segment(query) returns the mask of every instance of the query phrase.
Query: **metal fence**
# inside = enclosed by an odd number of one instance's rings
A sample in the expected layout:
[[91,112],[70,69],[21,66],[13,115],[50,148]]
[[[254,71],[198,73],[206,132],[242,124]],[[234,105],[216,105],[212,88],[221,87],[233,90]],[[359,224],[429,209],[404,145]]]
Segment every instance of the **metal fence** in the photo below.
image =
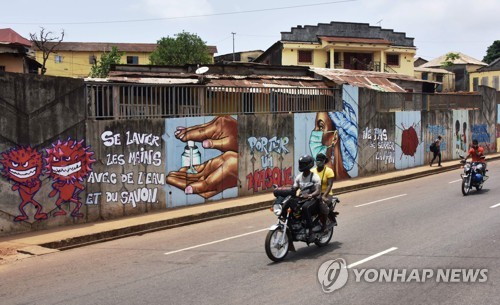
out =
[[95,119],[161,118],[212,115],[234,115],[270,113],[337,111],[342,109],[340,89],[291,87],[214,87],[194,85],[162,85],[140,84],[107,84],[86,83],[86,97],[89,105],[87,117]]

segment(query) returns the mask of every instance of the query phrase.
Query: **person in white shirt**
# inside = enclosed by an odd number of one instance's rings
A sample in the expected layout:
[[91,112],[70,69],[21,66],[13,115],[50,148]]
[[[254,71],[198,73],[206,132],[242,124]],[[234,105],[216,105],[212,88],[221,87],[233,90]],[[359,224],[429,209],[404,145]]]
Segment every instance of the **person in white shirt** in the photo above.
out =
[[318,205],[318,198],[321,193],[321,181],[318,175],[312,172],[311,171],[315,163],[313,158],[307,154],[299,158],[299,171],[301,172],[295,179],[293,187],[296,189],[300,189],[301,197],[308,200],[302,205],[302,211],[306,221],[307,226],[308,242],[312,242],[312,214],[317,213]]

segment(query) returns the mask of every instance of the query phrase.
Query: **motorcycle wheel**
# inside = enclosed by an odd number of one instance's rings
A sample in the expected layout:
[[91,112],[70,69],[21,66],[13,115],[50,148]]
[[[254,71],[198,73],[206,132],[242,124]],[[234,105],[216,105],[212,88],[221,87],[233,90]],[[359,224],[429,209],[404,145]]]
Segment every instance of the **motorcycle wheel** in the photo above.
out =
[[267,256],[274,262],[280,262],[285,258],[288,253],[289,249],[289,242],[288,235],[285,234],[284,239],[284,243],[280,247],[279,242],[283,235],[283,230],[279,228],[268,232],[266,237],[265,244],[265,248]]
[[462,181],[462,192],[464,196],[468,195],[471,189],[471,187],[470,182],[472,181],[469,181],[468,186],[466,184],[466,180],[470,180],[470,179],[470,177],[466,178],[465,177]]
[[332,238],[334,229],[334,227],[331,227],[330,229],[324,232],[322,236],[315,241],[316,246],[321,247],[325,246],[329,243]]

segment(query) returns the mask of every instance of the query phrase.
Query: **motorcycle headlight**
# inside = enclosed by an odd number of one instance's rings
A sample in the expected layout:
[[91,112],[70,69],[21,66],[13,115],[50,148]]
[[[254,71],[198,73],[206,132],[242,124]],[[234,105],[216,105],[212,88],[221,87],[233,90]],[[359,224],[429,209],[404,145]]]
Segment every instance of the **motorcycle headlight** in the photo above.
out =
[[280,204],[274,204],[273,207],[273,212],[276,216],[280,216],[282,212],[282,205]]
[[464,171],[469,171],[471,166],[469,165],[471,164],[465,164],[464,169]]
[[483,168],[483,164],[478,164],[476,167],[477,170],[482,170]]

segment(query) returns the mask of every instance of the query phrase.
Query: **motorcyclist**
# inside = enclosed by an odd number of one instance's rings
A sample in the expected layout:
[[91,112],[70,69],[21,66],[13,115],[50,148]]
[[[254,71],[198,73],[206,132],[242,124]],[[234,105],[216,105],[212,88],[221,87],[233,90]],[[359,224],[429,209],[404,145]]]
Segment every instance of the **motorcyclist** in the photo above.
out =
[[321,182],[319,176],[311,171],[314,165],[314,159],[308,155],[304,155],[299,158],[299,170],[301,173],[296,176],[293,186],[296,189],[300,189],[300,196],[306,200],[302,207],[303,218],[305,217],[307,228],[307,242],[313,242],[312,215],[317,212],[317,206],[318,198],[321,192]]
[[467,158],[472,157],[472,162],[480,163],[484,166],[482,166],[483,172],[483,176],[485,175],[486,171],[486,164],[484,160],[485,156],[484,155],[484,148],[478,145],[478,142],[475,138],[472,142],[471,148],[470,148],[467,156],[465,157],[464,162],[466,162]]
[[328,204],[332,202],[333,196],[332,198],[333,193],[332,188],[335,175],[332,169],[324,165],[330,160],[322,153],[319,153],[316,157],[316,168],[313,168],[311,171],[319,176],[321,181],[321,201],[319,206],[319,210],[322,223],[322,230],[325,231],[326,227],[327,218],[329,213],[329,209]]

